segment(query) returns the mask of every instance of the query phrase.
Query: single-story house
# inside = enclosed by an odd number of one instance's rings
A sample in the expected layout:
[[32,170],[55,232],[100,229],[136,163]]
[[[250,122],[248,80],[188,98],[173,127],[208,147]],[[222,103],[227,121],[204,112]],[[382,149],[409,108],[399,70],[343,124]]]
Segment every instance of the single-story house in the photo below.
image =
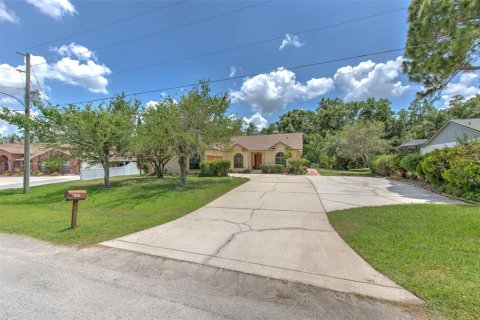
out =
[[420,146],[420,153],[425,154],[434,150],[437,149],[456,146],[461,139],[467,139],[471,140],[480,139],[480,118],[473,119],[448,120],[433,136]]
[[418,151],[420,150],[420,146],[424,144],[427,140],[428,139],[415,139],[402,143],[404,144],[399,145],[398,148],[401,151]]
[[[23,171],[24,159],[24,143],[14,143],[12,144],[0,144],[0,176],[6,173],[12,174],[16,171]],[[39,144],[30,144],[30,152],[31,172],[33,173],[38,172],[47,173],[43,163],[46,159],[59,154],[59,152],[49,148],[47,148]],[[61,174],[80,174],[80,161],[77,159],[69,159],[64,162],[60,171]]]
[[[302,156],[303,148],[303,133],[278,133],[276,134],[244,136],[239,136],[232,138],[230,147],[224,148],[213,148],[208,150],[202,155],[195,155],[189,159],[188,166],[189,170],[199,170],[201,160],[227,159],[231,161],[231,170],[234,172],[240,172],[244,170],[260,170],[261,164],[279,164],[286,165],[285,153],[288,149],[291,152],[292,156],[298,158]],[[166,171],[176,173],[180,171],[178,160],[175,156],[166,166]]]

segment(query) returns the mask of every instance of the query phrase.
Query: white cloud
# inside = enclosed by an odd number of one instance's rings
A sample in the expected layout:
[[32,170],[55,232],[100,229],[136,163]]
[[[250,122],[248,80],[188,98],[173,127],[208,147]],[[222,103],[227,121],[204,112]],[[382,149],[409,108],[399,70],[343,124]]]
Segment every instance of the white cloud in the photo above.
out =
[[7,7],[4,1],[2,0],[0,0],[0,21],[5,21],[13,23],[19,23],[19,19],[15,13],[9,9]]
[[297,99],[309,99],[317,97],[333,89],[334,85],[333,80],[329,78],[314,78],[309,80],[304,84],[297,82],[296,77],[294,72],[283,68],[280,68],[267,74],[262,74],[249,78],[245,79],[239,91],[233,91],[229,93],[233,102],[244,101],[251,105],[254,110],[259,111],[264,114],[270,114],[279,108],[283,107]]
[[480,93],[480,88],[479,84],[478,74],[474,73],[463,73],[457,83],[449,83],[446,87],[442,92],[442,98],[444,101],[444,106],[448,107],[450,100],[454,97],[458,95],[462,96],[467,100],[471,98]]
[[155,101],[151,100],[149,101],[144,105],[148,108],[155,108],[159,102],[160,101]]
[[70,15],[74,15],[76,12],[76,10],[72,3],[68,0],[26,0],[26,2],[36,7],[40,12],[53,18],[59,20],[65,15],[69,14]]
[[248,126],[248,124],[252,123],[256,126],[258,130],[261,130],[266,127],[267,123],[267,121],[261,114],[257,112],[249,118],[243,117],[244,124],[245,122]]
[[62,45],[61,47],[57,47],[51,48],[51,50],[56,52],[61,55],[67,57],[71,57],[76,58],[82,60],[96,60],[94,53],[87,48],[81,45],[80,45],[73,42],[68,45]]
[[384,98],[388,98],[392,96],[401,96],[406,90],[410,89],[410,85],[403,85],[401,81],[393,82],[400,76],[402,65],[402,57],[400,56],[394,60],[390,60],[385,63],[375,63],[370,60],[362,62],[355,66],[346,66],[338,69],[334,76],[335,85],[344,92],[346,100],[362,100],[369,97]]
[[[108,93],[107,88],[109,81],[105,76],[111,73],[110,69],[104,65],[92,60],[77,59],[70,57],[62,57],[59,61],[52,63],[48,63],[44,57],[32,55],[31,62],[35,75],[42,88],[45,92],[41,92],[45,99],[47,93],[51,91],[50,87],[46,83],[53,81],[57,81],[85,88],[89,91],[95,93]],[[0,84],[2,91],[13,95],[22,99],[25,79],[25,74],[19,72],[14,69],[20,69],[25,70],[25,65],[21,65],[16,67],[6,64],[0,64]],[[32,89],[38,89],[38,85],[35,78],[32,75]],[[6,100],[0,96],[0,102],[11,104],[13,99]]]
[[239,70],[240,72],[241,70],[241,68],[237,67],[232,65],[230,68],[229,78],[230,76],[230,78],[235,76]]
[[293,46],[297,48],[302,47],[305,43],[300,42],[299,37],[296,35],[291,35],[287,33],[282,41],[281,46],[280,44],[279,50],[283,50],[285,47],[289,46]]

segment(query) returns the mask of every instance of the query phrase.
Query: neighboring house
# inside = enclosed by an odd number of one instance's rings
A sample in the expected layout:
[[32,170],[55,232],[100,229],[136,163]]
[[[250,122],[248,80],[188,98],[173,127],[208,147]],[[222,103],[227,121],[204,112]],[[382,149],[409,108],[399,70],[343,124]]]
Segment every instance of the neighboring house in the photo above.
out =
[[[206,150],[205,155],[196,155],[189,159],[188,169],[193,170],[199,170],[201,160],[227,159],[231,161],[231,170],[235,172],[240,172],[244,170],[260,170],[261,164],[279,164],[286,165],[285,152],[289,149],[292,153],[292,157],[301,157],[303,150],[303,133],[288,133],[286,134],[277,134],[261,135],[243,136],[233,137],[230,148],[219,148]],[[180,169],[178,164],[178,160],[175,156],[166,166],[167,172],[179,173]]]
[[[23,171],[24,153],[24,143],[15,143],[13,144],[0,144],[0,176],[8,172],[12,174],[16,171]],[[40,172],[47,173],[42,163],[42,162],[48,158],[59,154],[58,152],[51,149],[49,149],[37,144],[31,144],[30,147],[31,173]],[[80,174],[80,161],[77,159],[70,159],[65,161],[60,172],[62,174]]]
[[413,140],[412,140],[405,142],[399,146],[398,147],[399,150],[402,151],[418,151],[420,150],[420,146],[424,144],[427,140],[428,139],[415,139]]
[[423,154],[430,152],[437,149],[456,146],[459,140],[466,139],[473,140],[480,139],[480,118],[474,119],[448,120],[433,136],[420,146],[420,153]]

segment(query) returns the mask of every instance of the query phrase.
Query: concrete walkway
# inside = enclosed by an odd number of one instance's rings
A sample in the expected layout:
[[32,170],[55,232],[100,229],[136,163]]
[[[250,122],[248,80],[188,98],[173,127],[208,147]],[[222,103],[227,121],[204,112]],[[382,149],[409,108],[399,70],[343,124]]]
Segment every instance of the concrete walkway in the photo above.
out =
[[[34,176],[30,177],[30,186],[34,186],[50,184],[65,182],[72,181],[76,181],[80,180],[80,177],[76,175],[70,175],[66,176]],[[23,188],[23,177],[0,177],[0,190],[7,189]]]
[[357,206],[405,202],[453,202],[448,199],[407,185],[378,178],[311,177],[276,175],[253,175],[247,175],[251,180],[200,209],[182,218],[160,226],[102,243],[107,246],[258,275],[312,285],[343,292],[355,293],[398,302],[421,303],[418,298],[375,270],[348,246],[332,228],[326,215],[325,205],[328,210]]

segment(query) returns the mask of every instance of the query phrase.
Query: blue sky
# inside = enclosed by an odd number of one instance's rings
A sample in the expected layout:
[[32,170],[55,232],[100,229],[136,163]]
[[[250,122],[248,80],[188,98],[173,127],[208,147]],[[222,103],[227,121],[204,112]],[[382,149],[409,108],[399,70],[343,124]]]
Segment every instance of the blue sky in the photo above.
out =
[[[315,109],[321,97],[340,97],[347,100],[364,99],[369,96],[389,98],[395,110],[407,107],[419,88],[417,84],[410,83],[401,70],[402,51],[298,69],[289,69],[289,67],[398,48],[405,45],[407,26],[405,10],[305,34],[300,32],[409,6],[407,1],[273,1],[265,3],[246,1],[184,1],[176,4],[171,1],[90,1],[44,0],[8,1],[0,0],[0,90],[21,97],[22,75],[12,69],[24,65],[23,58],[14,51],[28,51],[32,53],[35,73],[48,100],[60,104],[108,97],[122,91],[130,93],[184,85],[206,78],[211,80],[267,72],[255,77],[235,79],[211,85],[214,92],[231,92],[233,102],[231,112],[252,121],[260,127],[278,119],[279,115],[293,108]],[[447,88],[440,106],[454,94],[472,95],[479,92],[477,74],[471,74],[455,80],[453,87]],[[243,45],[281,36],[278,40],[241,49],[179,62],[127,72],[123,70]],[[51,41],[108,23],[156,9],[165,6],[169,7],[117,24],[57,41]],[[259,5],[205,21],[144,37],[142,36],[248,6]],[[159,100],[162,94],[177,96],[179,89],[137,96],[144,102]],[[0,96],[0,102],[17,109],[21,107],[12,100]],[[16,129],[0,122],[0,135]],[[138,40],[116,44],[141,36]]]

